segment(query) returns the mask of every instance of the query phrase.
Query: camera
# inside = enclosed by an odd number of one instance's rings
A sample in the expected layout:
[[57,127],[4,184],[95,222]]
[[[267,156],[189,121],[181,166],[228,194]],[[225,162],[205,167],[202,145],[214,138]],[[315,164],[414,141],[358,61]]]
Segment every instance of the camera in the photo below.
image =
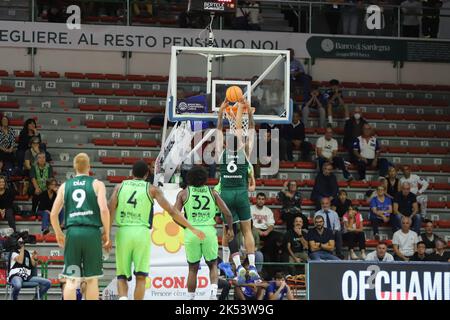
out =
[[6,240],[4,244],[4,250],[10,252],[10,251],[14,251],[20,249],[20,247],[27,243],[30,244],[36,244],[36,237],[32,235],[29,235],[28,231],[24,231],[20,232],[15,232],[9,236]]

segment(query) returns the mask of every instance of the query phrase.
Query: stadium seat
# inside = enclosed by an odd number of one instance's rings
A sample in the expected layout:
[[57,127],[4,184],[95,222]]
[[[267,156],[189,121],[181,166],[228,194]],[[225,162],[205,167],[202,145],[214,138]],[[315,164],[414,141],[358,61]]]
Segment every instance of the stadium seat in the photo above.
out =
[[361,82],[360,84],[362,88],[369,89],[380,89],[380,85],[377,83],[371,83],[365,82]]
[[166,76],[151,75],[147,75],[146,78],[147,81],[152,82],[164,82],[164,83],[168,81],[168,77]]
[[8,93],[9,92],[14,92],[15,90],[15,88],[11,86],[7,85],[0,85],[0,92]]
[[114,90],[114,95],[119,96],[134,96],[134,91],[132,90],[121,89],[118,89]]
[[450,190],[450,183],[430,183],[430,188],[432,188],[434,190]]
[[9,75],[9,73],[5,70],[0,70],[0,77],[8,77]]
[[413,130],[395,130],[395,135],[399,137],[414,137],[415,133]]
[[136,146],[136,141],[132,139],[115,139],[114,142],[116,146],[132,147]]
[[[439,172],[441,168],[440,167],[439,165],[420,165],[419,168],[420,171],[425,172]],[[416,169],[415,171],[417,171]]]
[[7,101],[3,102],[0,102],[0,108],[9,109],[18,109],[19,107],[19,105],[17,101]]
[[417,90],[416,86],[413,84],[398,84],[398,88],[402,90],[408,90],[412,91]]
[[136,161],[140,160],[140,158],[134,157],[122,157],[121,161],[125,164],[128,165],[133,165]]
[[427,154],[428,152],[428,148],[424,147],[409,147],[407,148],[406,148],[409,154]]
[[75,72],[67,72],[64,74],[66,78],[71,79],[85,79],[85,75],[83,73]]
[[444,208],[446,207],[446,203],[445,202],[433,201],[428,201],[427,206],[427,207],[431,209],[436,208]]
[[13,72],[15,77],[27,77],[29,78],[34,77],[34,73],[31,71],[15,71]]
[[439,133],[431,131],[419,130],[418,130],[414,132],[414,133],[416,137],[425,138],[432,138]]
[[108,128],[115,129],[126,129],[128,128],[128,124],[127,122],[119,121],[108,121],[107,124]]
[[282,187],[284,184],[286,180],[278,179],[267,179],[263,181],[264,185],[265,186]]
[[92,80],[104,80],[106,79],[104,74],[98,73],[86,73],[85,76],[87,79]]
[[145,147],[154,148],[159,146],[159,142],[158,141],[150,140],[137,140],[136,142],[138,147]]
[[105,74],[105,79],[109,80],[122,81],[126,80],[127,79],[126,76],[118,74]]
[[390,90],[398,90],[399,88],[400,87],[396,84],[390,83],[380,83],[379,87],[381,88],[379,89]]
[[283,169],[295,168],[295,163],[292,162],[282,161],[279,163],[279,167]]
[[139,106],[121,105],[120,108],[121,111],[127,113],[137,113],[142,112],[142,108],[143,107]]
[[114,105],[100,105],[99,107],[102,112],[120,112],[121,109],[120,106]]
[[89,128],[106,128],[107,126],[107,124],[105,122],[101,121],[91,120],[87,120],[85,123],[86,127]]
[[145,113],[159,113],[157,114],[163,113],[164,109],[162,107],[156,106],[142,106],[142,111]]
[[356,181],[354,180],[349,182],[349,186],[352,188],[367,188],[369,187],[369,183],[364,181]]
[[146,76],[142,75],[130,74],[126,76],[127,80],[130,81],[147,81],[147,80]]
[[112,139],[93,139],[92,141],[94,145],[103,146],[113,146],[114,144],[114,140]]
[[72,88],[71,91],[73,94],[78,95],[91,95],[93,93],[92,89],[76,88]]
[[348,89],[358,89],[362,87],[360,83],[352,82],[342,82],[340,83],[341,87]]
[[295,162],[295,167],[298,169],[315,169],[316,167],[316,163],[314,162]]
[[100,162],[104,164],[122,164],[122,158],[118,157],[100,157]]
[[100,107],[99,105],[89,105],[85,104],[87,105],[79,105],[79,107],[80,111],[95,112],[99,111]]
[[116,184],[120,183],[125,180],[129,178],[130,177],[124,176],[108,176],[107,178],[110,183],[114,183]]
[[431,154],[447,154],[449,153],[449,149],[444,147],[429,147],[428,149],[428,153]]
[[109,96],[114,94],[114,90],[112,89],[92,89],[92,91],[94,95]]
[[149,124],[145,122],[128,122],[127,124],[130,129],[149,129]]
[[40,77],[45,78],[53,78],[55,79],[60,77],[59,73],[58,72],[48,71],[40,71],[39,73]]

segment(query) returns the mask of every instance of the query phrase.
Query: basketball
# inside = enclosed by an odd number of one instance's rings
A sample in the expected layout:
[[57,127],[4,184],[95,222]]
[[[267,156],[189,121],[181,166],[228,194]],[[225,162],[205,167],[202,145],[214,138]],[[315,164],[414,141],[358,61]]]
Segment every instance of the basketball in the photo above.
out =
[[236,102],[242,98],[243,94],[243,93],[240,87],[236,86],[230,86],[226,91],[226,95],[227,101],[232,102]]

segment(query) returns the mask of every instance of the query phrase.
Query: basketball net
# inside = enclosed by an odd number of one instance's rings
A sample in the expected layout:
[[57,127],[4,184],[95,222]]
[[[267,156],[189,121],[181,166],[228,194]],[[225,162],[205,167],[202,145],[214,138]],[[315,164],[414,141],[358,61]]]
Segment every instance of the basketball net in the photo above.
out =
[[[233,108],[228,108],[228,110],[225,110],[224,114],[224,118],[228,119],[229,125],[229,130],[230,130],[232,134],[236,135],[237,130],[236,125],[236,115],[233,110]],[[248,136],[249,119],[247,110],[243,110],[245,111],[242,114],[242,135],[246,137]]]

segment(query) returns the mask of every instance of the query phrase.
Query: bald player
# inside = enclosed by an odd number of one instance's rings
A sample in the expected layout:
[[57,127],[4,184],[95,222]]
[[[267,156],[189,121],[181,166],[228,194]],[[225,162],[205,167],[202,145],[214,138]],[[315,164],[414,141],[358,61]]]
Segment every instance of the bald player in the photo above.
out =
[[[64,267],[62,276],[67,279],[63,294],[65,300],[76,300],[76,290],[83,278],[86,283],[86,300],[99,300],[98,278],[103,276],[102,253],[102,238],[104,246],[108,251],[111,247],[110,240],[110,220],[106,197],[106,189],[104,183],[94,178],[89,176],[90,166],[90,160],[87,154],[81,152],[73,159],[73,166],[77,176],[66,181],[59,189],[50,214],[51,224],[55,231],[58,244],[64,251]],[[65,215],[65,225],[67,229],[66,235],[62,232],[58,217],[63,207]],[[103,235],[99,229],[103,226]]]

